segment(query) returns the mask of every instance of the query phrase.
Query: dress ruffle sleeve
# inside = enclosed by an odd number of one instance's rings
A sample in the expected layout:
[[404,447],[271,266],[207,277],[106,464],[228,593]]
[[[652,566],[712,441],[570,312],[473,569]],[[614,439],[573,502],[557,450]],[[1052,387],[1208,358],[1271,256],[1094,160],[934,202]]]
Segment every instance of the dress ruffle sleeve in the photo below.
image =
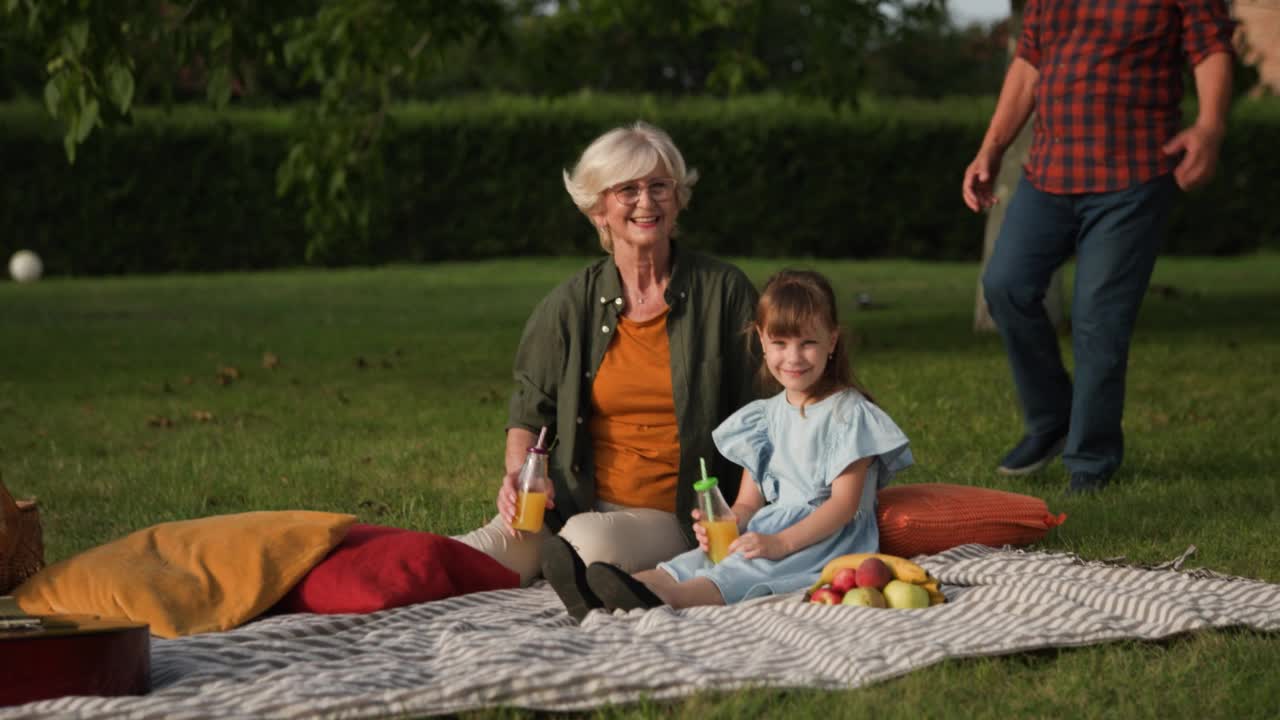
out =
[[765,400],[756,400],[744,406],[723,421],[712,433],[713,440],[719,452],[728,460],[746,469],[758,484],[762,481],[773,453],[773,447],[769,437]]
[[875,473],[877,488],[882,488],[890,482],[894,474],[912,465],[914,461],[908,445],[909,441],[906,435],[886,413],[856,392],[850,392],[833,411],[826,446],[828,448],[824,482],[828,485],[851,463],[866,457],[876,457],[880,466],[879,471]]

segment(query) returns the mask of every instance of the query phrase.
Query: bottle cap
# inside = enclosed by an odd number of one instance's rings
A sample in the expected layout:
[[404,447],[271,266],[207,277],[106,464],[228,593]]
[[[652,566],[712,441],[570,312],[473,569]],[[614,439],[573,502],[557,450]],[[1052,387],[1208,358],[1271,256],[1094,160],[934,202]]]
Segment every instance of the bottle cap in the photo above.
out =
[[694,483],[694,489],[699,492],[706,491],[717,486],[718,482],[717,478],[712,475]]

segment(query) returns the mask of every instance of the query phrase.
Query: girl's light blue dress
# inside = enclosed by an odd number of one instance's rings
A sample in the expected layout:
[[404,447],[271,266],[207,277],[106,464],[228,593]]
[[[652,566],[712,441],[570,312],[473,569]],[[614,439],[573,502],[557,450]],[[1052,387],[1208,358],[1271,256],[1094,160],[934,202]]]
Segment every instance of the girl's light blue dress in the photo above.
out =
[[876,493],[899,471],[913,464],[906,435],[883,411],[851,388],[805,407],[805,416],[787,402],[784,392],[767,399],[754,401],[727,418],[712,434],[717,448],[726,458],[748,470],[768,503],[751,518],[746,531],[773,535],[806,518],[831,495],[831,483],[849,464],[866,457],[875,457],[869,468],[857,512],[849,524],[828,538],[777,561],[760,558],[749,560],[736,553],[713,565],[700,548],[688,551],[658,566],[679,581],[705,576],[718,587],[726,603],[797,590],[814,584],[828,561],[843,554],[878,551],[879,539],[875,507]]

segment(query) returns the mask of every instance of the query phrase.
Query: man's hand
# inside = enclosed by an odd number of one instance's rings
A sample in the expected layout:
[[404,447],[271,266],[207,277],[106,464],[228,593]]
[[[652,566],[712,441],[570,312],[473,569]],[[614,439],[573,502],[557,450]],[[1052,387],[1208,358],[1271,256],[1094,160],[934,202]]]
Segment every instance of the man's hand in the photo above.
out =
[[995,183],[999,170],[1003,153],[995,148],[983,147],[965,171],[962,186],[962,196],[966,205],[976,213],[989,209],[999,201],[994,192]]
[[1224,134],[1222,130],[1202,126],[1197,124],[1186,128],[1161,148],[1166,155],[1175,155],[1182,154],[1182,158],[1174,170],[1174,178],[1180,188],[1185,191],[1190,191],[1202,186],[1211,180],[1216,171],[1221,143]]

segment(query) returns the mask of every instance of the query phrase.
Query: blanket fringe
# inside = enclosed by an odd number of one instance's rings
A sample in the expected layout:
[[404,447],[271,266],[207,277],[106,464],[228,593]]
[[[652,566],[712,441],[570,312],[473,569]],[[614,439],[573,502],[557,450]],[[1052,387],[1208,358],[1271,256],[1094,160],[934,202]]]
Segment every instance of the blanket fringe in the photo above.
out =
[[1260,579],[1224,573],[1205,568],[1195,568],[1184,571],[1182,567],[1186,561],[1198,552],[1197,545],[1191,544],[1178,557],[1162,563],[1146,564],[1131,562],[1124,555],[1101,559],[1086,559],[1075,553],[1064,551],[1028,550],[1007,545],[1000,549],[1005,552],[1012,551],[1021,554],[1055,555],[1069,557],[1076,565],[1099,565],[1125,567],[1136,569],[1179,572],[1195,579],[1210,579],[1223,581],[1268,582]]

